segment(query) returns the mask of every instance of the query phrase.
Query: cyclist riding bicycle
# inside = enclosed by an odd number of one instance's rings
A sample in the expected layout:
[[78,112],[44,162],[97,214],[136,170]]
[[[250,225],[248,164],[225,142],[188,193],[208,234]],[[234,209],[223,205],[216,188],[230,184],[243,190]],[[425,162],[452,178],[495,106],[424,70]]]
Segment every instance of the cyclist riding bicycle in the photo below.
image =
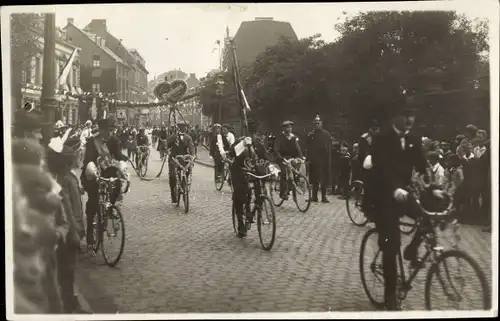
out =
[[[142,152],[146,151],[149,147],[150,141],[149,143],[149,139],[145,132],[145,130],[144,128],[140,128],[139,132],[136,138],[136,143],[138,148],[138,152]],[[139,165],[139,160],[137,156],[137,154],[135,159],[136,161],[136,166],[138,169]]]
[[[397,286],[397,254],[400,249],[400,217],[409,213],[406,204],[409,192],[404,189],[412,184],[412,178],[414,170],[420,174],[420,180],[426,173],[426,161],[421,146],[421,139],[410,133],[415,120],[412,109],[395,106],[392,112],[392,126],[387,132],[379,135],[373,142],[371,150],[372,154],[365,159],[365,167],[371,168],[373,179],[371,183],[375,186],[371,200],[373,204],[373,216],[379,235],[379,246],[383,252],[382,261],[385,287],[384,296],[386,308],[390,310],[398,310],[396,290]],[[417,254],[415,243],[414,241],[409,252],[405,251],[405,259],[413,260]]]
[[[88,196],[86,207],[87,227],[87,246],[91,247],[94,243],[93,234],[93,221],[98,209],[99,203],[99,187],[96,178],[98,172],[104,178],[117,177],[128,179],[126,171],[126,166],[125,162],[129,158],[122,154],[120,148],[120,142],[118,137],[111,135],[111,131],[115,125],[113,119],[102,119],[98,121],[99,132],[88,138],[85,151],[83,168],[81,179],[82,185]],[[115,201],[120,195],[121,186],[119,181],[113,197]]]
[[275,151],[280,168],[281,171],[280,176],[280,197],[285,200],[289,199],[288,198],[288,191],[285,190],[285,186],[287,166],[284,163],[285,160],[292,158],[299,158],[304,159],[302,151],[300,146],[298,142],[299,138],[292,133],[292,126],[295,124],[291,121],[284,121],[282,125],[283,132],[277,137],[275,147]]
[[[166,147],[170,150],[169,159],[169,184],[171,193],[171,197],[172,203],[177,203],[177,196],[175,192],[175,188],[177,183],[177,178],[176,173],[177,167],[173,159],[174,158],[179,155],[185,155],[190,154],[194,159],[195,155],[195,151],[193,141],[191,137],[186,133],[187,127],[187,122],[182,122],[177,123],[178,129],[177,133],[175,133],[168,138]],[[190,175],[190,169],[187,174]]]
[[[264,168],[262,168],[263,160],[269,160],[269,156],[263,143],[257,138],[256,131],[259,123],[249,120],[248,127],[251,137],[240,137],[231,147],[229,151],[229,156],[233,157],[233,161],[230,168],[233,187],[233,201],[235,206],[235,210],[238,220],[238,233],[242,236],[246,236],[246,229],[244,221],[244,212],[249,220],[254,221],[250,210],[251,192],[245,172],[250,171],[258,175],[263,175]],[[260,186],[256,185],[255,195],[256,197],[261,194]]]
[[216,132],[216,151],[213,153],[217,155],[215,159],[217,168],[216,169],[218,174],[217,177],[219,180],[224,178],[221,177],[223,167],[223,163],[226,159],[229,151],[231,147],[235,142],[235,138],[233,134],[229,130],[231,125],[224,124],[221,129],[220,133]]

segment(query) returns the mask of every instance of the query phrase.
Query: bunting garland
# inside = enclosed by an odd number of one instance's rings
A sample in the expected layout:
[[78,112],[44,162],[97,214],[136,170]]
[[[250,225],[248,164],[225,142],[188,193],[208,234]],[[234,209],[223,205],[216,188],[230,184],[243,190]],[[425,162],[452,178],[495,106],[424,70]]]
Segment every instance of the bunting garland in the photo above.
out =
[[[94,98],[100,98],[102,102],[108,103],[115,104],[116,107],[137,107],[142,108],[161,107],[165,107],[164,110],[168,110],[169,103],[163,101],[147,102],[134,102],[116,99],[118,95],[117,93],[89,92],[82,91],[81,87],[74,87],[69,90],[62,89],[58,90],[55,90],[55,94],[59,95],[66,96],[66,99],[77,99],[83,102],[91,103]],[[33,83],[24,84],[23,89],[28,89],[32,90],[41,91],[42,90],[42,86],[31,84]],[[184,101],[198,96],[197,92],[190,95],[186,95],[181,101]],[[142,95],[146,96],[148,92],[143,92]],[[138,92],[132,91],[133,94],[139,94]]]

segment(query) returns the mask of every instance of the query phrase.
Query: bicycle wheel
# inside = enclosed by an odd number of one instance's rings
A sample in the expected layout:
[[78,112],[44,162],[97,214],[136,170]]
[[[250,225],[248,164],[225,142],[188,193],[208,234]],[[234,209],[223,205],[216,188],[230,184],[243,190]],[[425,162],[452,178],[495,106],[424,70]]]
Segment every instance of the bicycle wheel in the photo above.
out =
[[293,190],[292,189],[294,201],[299,211],[303,213],[307,212],[310,206],[311,202],[311,191],[310,186],[306,178],[303,174],[296,174],[294,178]]
[[[450,250],[441,254],[429,270],[426,278],[425,289],[425,304],[427,310],[489,310],[491,306],[491,302],[489,290],[485,275],[476,261],[466,253],[456,250]],[[431,291],[432,282],[435,277],[438,280],[441,290],[437,290]],[[464,264],[461,265],[458,272],[449,272],[450,267],[458,266],[458,260],[462,260]],[[464,297],[474,295],[478,297],[474,302],[464,303]],[[439,308],[435,307],[441,303],[451,303],[452,307]],[[471,285],[466,288],[464,284],[466,280]],[[464,270],[465,265],[469,265],[467,271]]]
[[214,179],[215,187],[217,191],[221,191],[224,185],[224,183],[226,175],[226,171],[225,166],[224,166],[222,175],[218,178],[217,175],[217,173],[214,169]]
[[416,224],[415,220],[407,216],[404,216],[400,218],[400,221],[399,228],[402,234],[408,235],[412,234],[415,230],[416,228]]
[[189,209],[189,190],[187,182],[186,177],[183,177],[181,184],[181,188],[183,191],[183,196],[182,194],[183,200],[185,213],[188,213]]
[[271,198],[274,205],[278,207],[282,205],[284,201],[285,200],[281,198],[280,193],[280,184],[279,177],[278,179],[272,180],[270,182],[270,187],[269,189]]
[[[273,204],[271,200],[268,196],[260,196],[260,200],[259,205],[254,208],[254,218],[257,211],[257,221],[259,237],[260,242],[263,249],[267,251],[271,250],[275,240],[276,232],[276,221],[275,212]],[[264,228],[269,225],[271,234],[267,243],[265,241],[264,232]],[[262,213],[265,212],[265,214]]]
[[176,188],[176,192],[175,190],[176,196],[176,206],[179,207],[180,205],[180,204],[182,193],[181,181],[182,182],[180,175],[177,173]]
[[141,156],[140,163],[140,169],[139,169],[141,177],[145,177],[147,173],[148,167],[148,163],[149,155],[146,153]]
[[[102,254],[105,261],[108,266],[112,267],[116,265],[119,261],[122,255],[124,250],[125,240],[125,229],[123,217],[120,209],[114,205],[111,205],[107,210],[107,215],[105,219],[105,233],[102,233],[104,237],[102,243]],[[118,245],[118,250],[114,251],[114,255],[108,255],[109,253],[110,246],[107,245],[111,243]]]
[[[378,233],[375,228],[366,232],[362,240],[360,252],[360,274],[363,287],[370,301],[376,309],[381,309],[385,307],[384,296],[384,282],[382,262],[382,253],[378,245]],[[369,283],[376,283],[374,290],[369,290]],[[371,276],[374,281],[369,282]]]
[[99,212],[94,215],[93,226],[93,238],[94,242],[92,250],[95,255],[99,250],[102,243],[103,233],[104,228],[102,225],[101,220],[102,214],[104,210],[102,205],[99,206]]
[[364,213],[362,209],[362,201],[364,192],[363,183],[359,181],[354,181],[349,190],[349,194],[346,200],[346,208],[349,218],[354,225],[359,226],[363,226],[367,224],[368,220]]

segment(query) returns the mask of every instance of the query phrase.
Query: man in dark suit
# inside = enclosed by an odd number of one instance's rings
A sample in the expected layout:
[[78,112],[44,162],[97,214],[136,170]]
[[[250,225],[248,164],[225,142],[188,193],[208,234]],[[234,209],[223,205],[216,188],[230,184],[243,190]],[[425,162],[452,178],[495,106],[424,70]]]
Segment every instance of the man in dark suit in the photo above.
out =
[[373,141],[380,131],[380,128],[378,122],[374,120],[372,120],[369,130],[360,137],[359,148],[359,160],[361,168],[361,177],[364,184],[364,191],[362,204],[363,206],[363,210],[366,216],[371,219],[372,205],[373,207],[372,196],[372,190],[377,187],[372,185],[373,180],[372,176],[372,172],[370,168],[364,168],[363,164],[367,156],[371,155]]
[[326,190],[329,178],[329,161],[331,150],[331,137],[329,132],[322,128],[323,123],[318,113],[314,119],[315,129],[311,132],[310,132],[307,138],[307,158],[310,163],[309,171],[310,169],[310,182],[313,187],[311,202],[318,202],[318,192],[320,184],[321,184],[322,203],[329,203],[329,201],[326,197]]
[[[394,310],[398,308],[396,293],[397,273],[396,257],[400,247],[399,217],[407,214],[402,204],[408,199],[408,192],[404,189],[411,184],[413,169],[423,175],[426,171],[426,161],[421,148],[421,139],[411,133],[415,118],[415,113],[410,108],[392,108],[392,125],[385,133],[381,134],[373,141],[371,161],[374,182],[377,188],[373,190],[374,220],[379,233],[379,245],[383,252],[383,261],[385,285],[385,301],[387,309]],[[364,163],[370,163],[370,155],[369,159]]]
[[[172,203],[177,203],[177,198],[180,195],[176,195],[176,189],[175,189],[177,181],[176,170],[176,165],[171,158],[181,155],[185,155],[190,154],[194,159],[195,155],[195,151],[193,141],[191,137],[187,132],[187,123],[182,121],[177,123],[178,129],[177,133],[172,134],[167,140],[167,149],[170,149],[169,160],[169,181],[171,196]],[[181,163],[184,167],[186,165]]]

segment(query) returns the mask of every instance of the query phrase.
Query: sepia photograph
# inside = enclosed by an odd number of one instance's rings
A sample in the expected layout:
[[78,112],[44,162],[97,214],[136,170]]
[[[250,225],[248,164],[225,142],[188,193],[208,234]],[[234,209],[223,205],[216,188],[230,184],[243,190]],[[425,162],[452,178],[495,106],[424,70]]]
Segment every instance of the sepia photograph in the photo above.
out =
[[74,320],[320,318],[498,317],[498,179],[499,3],[485,0],[476,3],[465,1],[431,1],[352,3],[129,3],[14,6],[1,8],[4,146],[6,310],[8,320],[57,319],[60,315]]

